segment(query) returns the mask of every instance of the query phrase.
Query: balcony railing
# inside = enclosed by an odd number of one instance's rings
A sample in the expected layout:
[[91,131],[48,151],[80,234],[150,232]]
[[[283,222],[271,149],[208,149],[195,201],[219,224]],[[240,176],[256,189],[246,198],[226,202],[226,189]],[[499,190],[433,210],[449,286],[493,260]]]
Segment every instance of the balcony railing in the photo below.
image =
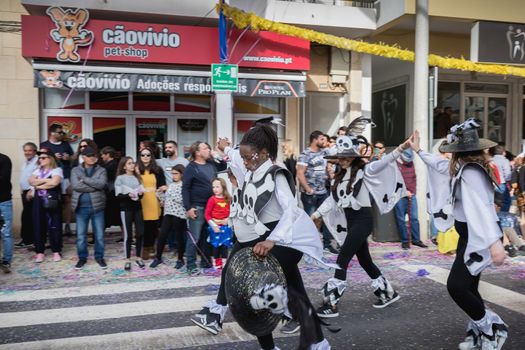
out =
[[374,8],[374,4],[377,0],[277,0],[280,1],[284,1],[302,3],[311,3],[328,5],[345,6],[353,7],[370,8]]

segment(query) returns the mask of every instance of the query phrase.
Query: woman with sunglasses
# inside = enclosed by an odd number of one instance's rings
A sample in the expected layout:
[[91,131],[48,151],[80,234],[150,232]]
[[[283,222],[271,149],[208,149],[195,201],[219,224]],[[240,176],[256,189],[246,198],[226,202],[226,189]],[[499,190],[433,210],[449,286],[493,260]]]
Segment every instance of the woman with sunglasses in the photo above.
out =
[[94,140],[88,138],[84,138],[79,142],[78,147],[75,153],[72,157],[72,166],[75,167],[83,163],[82,151],[88,147],[90,147],[95,150],[98,155],[98,147]]
[[162,193],[166,191],[165,178],[163,171],[157,164],[154,159],[154,151],[150,148],[142,148],[139,152],[139,157],[136,168],[141,178],[144,189],[144,195],[141,200],[144,222],[144,240],[143,259],[146,260],[150,259],[150,255],[154,253],[154,248],[155,240],[158,235],[158,223],[161,213],[161,209],[159,200],[157,196],[158,192]]
[[33,203],[34,237],[36,255],[35,262],[40,264],[44,259],[45,244],[48,236],[53,254],[53,261],[57,262],[61,260],[62,241],[61,230],[61,211],[62,207],[60,199],[61,193],[61,182],[63,178],[63,174],[62,169],[58,167],[53,153],[47,149],[41,149],[37,152],[39,168],[32,174],[29,180],[29,184],[35,188],[35,194]]

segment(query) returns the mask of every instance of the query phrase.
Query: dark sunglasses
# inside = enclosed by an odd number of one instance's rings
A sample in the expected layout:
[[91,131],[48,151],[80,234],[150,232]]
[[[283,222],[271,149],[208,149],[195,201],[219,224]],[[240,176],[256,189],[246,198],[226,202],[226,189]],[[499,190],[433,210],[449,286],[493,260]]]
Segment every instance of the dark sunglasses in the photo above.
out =
[[61,131],[59,132],[54,132],[57,134],[63,134],[61,135],[67,134],[65,132]]
[[38,159],[42,160],[43,159],[47,159],[50,157],[46,156],[39,156]]
[[80,148],[85,148],[89,146],[86,145],[80,145]]
[[384,149],[386,147],[382,146],[381,147],[376,145],[376,146],[373,147],[380,149]]
[[141,154],[141,157],[151,157],[151,154]]

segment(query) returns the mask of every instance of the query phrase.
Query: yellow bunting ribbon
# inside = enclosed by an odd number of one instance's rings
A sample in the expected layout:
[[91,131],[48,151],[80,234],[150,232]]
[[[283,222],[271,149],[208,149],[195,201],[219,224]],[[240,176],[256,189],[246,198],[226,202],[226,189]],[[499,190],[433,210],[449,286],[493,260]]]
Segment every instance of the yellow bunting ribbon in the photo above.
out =
[[[236,27],[243,29],[250,26],[250,30],[256,31],[261,30],[274,32],[303,39],[321,44],[361,53],[413,62],[416,54],[412,51],[381,43],[372,43],[340,37],[273,21],[262,18],[256,15],[252,12],[247,13],[241,10],[222,3],[222,9],[225,16],[232,20]],[[525,77],[525,68],[521,68],[507,65],[489,64],[479,63],[461,58],[444,57],[438,55],[430,54],[428,60],[429,66],[435,66],[446,69],[451,69],[501,75],[509,75]],[[219,4],[216,9],[219,10]]]

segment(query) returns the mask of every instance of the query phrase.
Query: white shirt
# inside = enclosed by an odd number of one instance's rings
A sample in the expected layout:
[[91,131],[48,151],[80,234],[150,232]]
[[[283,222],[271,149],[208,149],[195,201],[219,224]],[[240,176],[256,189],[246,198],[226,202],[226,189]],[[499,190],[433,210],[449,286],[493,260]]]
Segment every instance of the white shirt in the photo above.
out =
[[32,175],[34,171],[38,169],[38,156],[35,155],[34,157],[29,160],[26,159],[23,163],[21,167],[21,171],[20,180],[19,182],[21,191],[24,191],[32,189],[32,187],[29,183],[28,181],[29,179]]

